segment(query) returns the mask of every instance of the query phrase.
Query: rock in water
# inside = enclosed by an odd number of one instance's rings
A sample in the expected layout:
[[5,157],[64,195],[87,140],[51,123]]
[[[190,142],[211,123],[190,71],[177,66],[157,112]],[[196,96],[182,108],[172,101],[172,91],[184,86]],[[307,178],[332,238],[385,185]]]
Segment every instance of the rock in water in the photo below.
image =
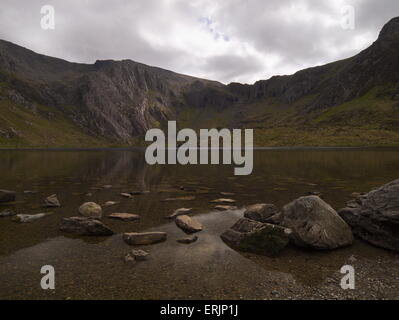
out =
[[234,210],[238,209],[237,206],[222,205],[218,205],[214,207],[216,210],[221,211],[225,211]]
[[316,249],[334,249],[352,244],[353,240],[352,231],[345,221],[341,218],[333,208],[317,196],[303,196],[284,206],[281,217],[281,225],[292,229],[293,233],[292,237],[295,244],[299,246],[308,247]]
[[180,197],[172,198],[168,198],[161,200],[166,202],[169,201],[191,201],[196,199],[196,197],[194,196],[184,196]]
[[127,198],[132,198],[132,195],[128,193],[120,193],[121,196]]
[[0,213],[0,217],[6,217],[15,216],[16,214],[16,213],[10,210],[7,209],[1,212]]
[[34,222],[35,221],[44,218],[44,217],[52,214],[52,212],[48,212],[50,213],[41,213],[32,215],[24,214],[18,214],[14,219],[15,222],[26,223]]
[[12,202],[16,200],[16,193],[15,191],[5,190],[0,190],[0,201],[1,203],[6,202]]
[[123,235],[123,239],[127,244],[132,245],[147,245],[165,241],[167,238],[167,234],[164,232],[146,232],[144,233],[124,233]]
[[61,207],[61,205],[58,199],[56,194],[52,194],[54,195],[51,195],[44,200],[44,207]]
[[235,201],[237,200],[223,198],[219,198],[221,199],[218,199],[210,201],[212,203],[227,203],[229,204],[237,202]]
[[146,251],[141,249],[135,249],[131,251],[131,255],[135,258],[136,261],[143,261],[147,259],[149,255],[150,254]]
[[140,220],[140,216],[136,214],[122,213],[113,213],[108,216],[109,218],[118,219],[124,221],[135,221]]
[[249,219],[261,222],[268,223],[271,217],[275,215],[279,212],[277,207],[275,205],[271,204],[255,204],[247,207],[244,213],[244,217],[248,218]]
[[112,230],[99,221],[98,220],[85,217],[71,217],[69,218],[64,218],[61,223],[60,230],[66,232],[80,235],[97,236],[109,236],[115,234]]
[[178,243],[186,244],[190,244],[195,242],[199,239],[198,238],[197,236],[193,236],[191,237],[180,239],[177,240]]
[[242,251],[251,252],[268,256],[276,256],[286,247],[289,242],[290,236],[292,232],[290,229],[277,226],[271,224],[263,223],[245,218],[241,218],[228,230],[221,235],[222,240],[232,247]]
[[108,207],[118,204],[119,202],[112,201],[108,201],[102,206],[107,207]]
[[175,222],[177,226],[185,232],[188,233],[193,233],[197,232],[202,231],[202,224],[201,224],[195,220],[190,217],[186,215],[183,215],[176,217]]
[[396,251],[399,251],[399,179],[398,179],[366,194],[362,195],[357,199],[349,202],[346,207],[338,211],[341,216],[353,229],[354,234],[360,238],[376,246]]
[[176,210],[175,210],[173,214],[169,216],[165,217],[168,219],[172,219],[176,218],[176,217],[181,215],[185,215],[192,212],[192,208],[181,208]]
[[85,217],[96,218],[101,219],[102,215],[102,210],[101,206],[96,203],[92,202],[86,202],[80,206],[78,210],[81,215]]

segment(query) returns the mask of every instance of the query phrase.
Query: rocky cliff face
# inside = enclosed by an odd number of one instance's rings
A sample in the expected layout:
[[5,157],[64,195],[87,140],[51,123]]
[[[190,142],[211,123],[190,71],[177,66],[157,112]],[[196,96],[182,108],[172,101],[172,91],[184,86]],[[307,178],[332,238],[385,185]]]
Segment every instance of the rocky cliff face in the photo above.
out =
[[[116,61],[109,60],[97,61],[93,64],[77,64],[39,54],[5,41],[0,41],[0,101],[8,101],[50,121],[54,110],[87,135],[103,138],[123,144],[128,144],[134,137],[144,134],[147,129],[157,126],[163,126],[167,120],[178,119],[183,109],[196,113],[200,110],[209,110],[220,113],[226,120],[223,125],[239,126],[243,127],[251,125],[251,118],[272,118],[273,114],[267,107],[271,104],[290,106],[296,105],[295,117],[302,120],[298,125],[308,122],[314,114],[361,97],[374,88],[379,87],[384,89],[377,92],[382,97],[387,97],[393,101],[399,100],[399,18],[394,18],[384,26],[377,40],[368,48],[352,58],[321,66],[300,71],[290,76],[278,76],[259,81],[252,85],[233,83],[226,86],[217,82],[200,79],[145,65],[130,60]],[[254,104],[264,106],[264,110],[253,114]],[[0,121],[0,132],[11,132],[5,126]],[[282,123],[287,120],[283,117],[273,123]],[[205,120],[214,116],[205,113]],[[229,110],[230,118],[224,114],[225,110]],[[37,106],[46,106],[46,111]]]

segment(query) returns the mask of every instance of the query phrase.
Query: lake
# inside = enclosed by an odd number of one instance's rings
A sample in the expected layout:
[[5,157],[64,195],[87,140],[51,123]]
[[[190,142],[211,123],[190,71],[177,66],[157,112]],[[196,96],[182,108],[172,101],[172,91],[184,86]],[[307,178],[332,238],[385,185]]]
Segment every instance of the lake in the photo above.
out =
[[[219,238],[242,214],[244,205],[259,203],[272,203],[280,207],[293,200],[312,191],[322,192],[324,200],[336,209],[343,208],[353,192],[367,192],[399,177],[399,149],[268,149],[254,151],[254,170],[250,176],[234,176],[234,165],[167,165],[147,166],[142,150],[0,150],[1,189],[16,190],[18,194],[16,203],[0,206],[0,210],[11,209],[17,213],[32,214],[54,210],[53,215],[31,223],[19,224],[8,218],[0,218],[0,299],[296,299],[329,298],[336,299],[399,298],[399,254],[373,247],[358,239],[351,247],[327,252],[309,251],[289,246],[277,259],[234,251]],[[58,231],[62,217],[78,216],[78,207],[87,200],[102,204],[108,201],[119,201],[117,205],[105,209],[102,221],[117,233],[110,237],[89,237],[73,236]],[[123,257],[131,248],[122,241],[122,232],[163,231],[168,233],[168,241],[144,247],[150,254],[149,259],[132,266],[124,262]],[[176,225],[164,218],[180,207],[194,208],[193,216],[204,225],[204,230],[198,233],[198,241],[188,245],[175,242],[186,235]],[[356,272],[356,290],[342,290],[340,286],[340,267],[346,264],[354,265]],[[53,265],[56,272],[56,290],[42,290],[40,286],[40,270],[43,265]],[[223,212],[215,211],[211,200],[224,197],[219,192],[235,193],[231,198],[237,200],[238,210]],[[141,221],[125,222],[110,219],[105,216],[115,212],[127,212],[141,215]],[[63,207],[48,210],[42,208],[43,199],[56,192]],[[150,191],[129,199],[121,197],[120,192]],[[169,197],[196,196],[192,201],[161,201]],[[35,193],[23,193],[28,190]]]

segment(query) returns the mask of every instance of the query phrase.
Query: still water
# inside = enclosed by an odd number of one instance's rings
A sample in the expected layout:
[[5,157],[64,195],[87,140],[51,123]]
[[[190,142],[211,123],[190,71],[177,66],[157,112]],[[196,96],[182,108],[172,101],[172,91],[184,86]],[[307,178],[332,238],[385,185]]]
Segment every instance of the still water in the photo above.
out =
[[[354,192],[366,192],[399,177],[399,149],[298,149],[294,150],[256,150],[254,154],[254,169],[250,176],[234,176],[233,166],[225,165],[179,165],[147,166],[142,151],[116,150],[0,151],[0,188],[18,191],[17,201],[10,205],[1,205],[0,210],[11,209],[18,213],[29,214],[51,211],[56,213],[33,223],[19,224],[6,217],[0,220],[0,299],[220,299],[353,298],[399,298],[399,264],[397,255],[358,241],[351,247],[330,252],[312,252],[289,247],[277,259],[236,252],[222,242],[218,236],[241,216],[245,205],[257,203],[273,203],[279,207],[311,191],[322,192],[325,201],[337,209],[342,208]],[[87,200],[103,204],[107,201],[120,201],[117,205],[104,209],[103,222],[117,233],[111,237],[76,237],[58,231],[61,217],[78,216],[77,208]],[[131,248],[122,241],[122,232],[163,231],[168,232],[168,241],[143,248],[151,254],[149,260],[132,266],[124,264],[123,257]],[[180,207],[194,208],[193,215],[204,225],[204,230],[197,234],[200,240],[190,245],[178,244],[176,240],[186,235],[165,217]],[[339,288],[340,267],[349,262],[359,265],[358,289],[352,292],[344,292]],[[219,192],[233,192],[239,210],[218,213],[209,201],[222,197]],[[44,265],[53,265],[56,271],[56,289],[44,291],[40,287],[40,268]],[[108,219],[107,215],[115,212],[138,213],[142,219],[137,222],[125,222]],[[56,192],[63,207],[50,210],[42,209],[43,199]],[[163,202],[162,199],[192,194],[196,200]],[[151,192],[128,199],[120,197],[120,193],[139,190]],[[25,195],[25,190],[36,191]]]

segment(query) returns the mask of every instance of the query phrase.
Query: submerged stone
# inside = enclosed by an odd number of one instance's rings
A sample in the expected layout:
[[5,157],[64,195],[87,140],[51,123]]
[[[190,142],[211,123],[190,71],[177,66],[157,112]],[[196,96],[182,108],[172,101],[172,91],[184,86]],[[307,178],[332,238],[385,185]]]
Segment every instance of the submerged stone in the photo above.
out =
[[164,232],[150,232],[138,233],[135,232],[131,233],[124,233],[123,235],[123,239],[127,244],[132,245],[146,245],[153,244],[165,241],[167,238],[167,234]]

